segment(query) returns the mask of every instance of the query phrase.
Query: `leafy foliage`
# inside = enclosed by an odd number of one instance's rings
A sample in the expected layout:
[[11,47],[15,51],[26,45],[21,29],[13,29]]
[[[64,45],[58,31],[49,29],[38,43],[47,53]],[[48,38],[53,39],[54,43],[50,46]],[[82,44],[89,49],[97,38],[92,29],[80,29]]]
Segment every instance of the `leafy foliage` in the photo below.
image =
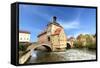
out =
[[81,48],[85,47],[91,49],[96,49],[96,38],[95,40],[96,36],[87,34],[84,35],[80,34],[77,38],[77,39],[74,43],[74,47],[77,48]]
[[96,49],[96,43],[92,42],[88,43],[86,45],[87,48],[92,49]]
[[25,49],[24,45],[19,44],[19,51],[24,51]]
[[25,44],[19,43],[19,51],[25,51],[30,44]]

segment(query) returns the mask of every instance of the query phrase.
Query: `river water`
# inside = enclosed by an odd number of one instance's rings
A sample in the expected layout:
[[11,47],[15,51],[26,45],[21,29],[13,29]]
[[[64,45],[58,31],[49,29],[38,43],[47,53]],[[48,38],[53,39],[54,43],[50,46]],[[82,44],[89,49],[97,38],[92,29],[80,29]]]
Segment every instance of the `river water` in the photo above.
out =
[[38,51],[33,51],[33,52],[30,58],[27,62],[28,63],[36,63],[49,62],[53,62],[66,61],[72,61],[85,60],[95,60],[96,58],[96,51],[95,50],[81,49],[69,49],[63,52],[52,52]]

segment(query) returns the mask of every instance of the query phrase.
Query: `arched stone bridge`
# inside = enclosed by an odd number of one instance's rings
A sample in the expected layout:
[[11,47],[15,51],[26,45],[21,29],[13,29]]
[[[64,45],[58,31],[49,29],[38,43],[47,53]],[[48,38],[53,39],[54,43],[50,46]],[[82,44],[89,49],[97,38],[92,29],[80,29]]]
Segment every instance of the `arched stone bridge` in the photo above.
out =
[[70,41],[67,41],[67,47],[65,48],[73,48],[74,46],[74,42]]
[[[43,46],[52,51],[52,48],[50,44],[44,43],[42,44],[40,44],[36,45],[32,44],[28,47],[26,51],[30,51],[29,52],[25,54],[25,55],[20,58],[19,59],[19,64],[24,64],[28,59],[31,55],[33,51],[34,50],[39,47],[42,46]],[[72,48],[73,46],[73,42],[68,41],[66,45],[66,48]]]
[[[51,49],[53,49],[51,45],[52,44],[44,43],[40,43],[42,44],[38,44],[36,45],[32,44],[27,48],[27,52],[29,50],[34,50],[39,47],[43,46],[50,51],[54,51]],[[73,47],[73,42],[69,41],[67,41],[66,48],[73,48],[74,46]]]
[[52,51],[52,49],[51,45],[46,43],[41,43],[43,44],[38,44],[36,45],[32,44],[26,49],[29,50],[34,50],[39,47],[42,46],[43,46],[48,49]]
[[32,44],[28,47],[26,51],[30,51],[24,55],[23,56],[19,58],[19,64],[23,64],[28,60],[31,55],[33,51],[34,50],[39,47],[42,46],[43,46],[52,51],[52,48],[50,44],[45,43],[41,44],[36,45]]

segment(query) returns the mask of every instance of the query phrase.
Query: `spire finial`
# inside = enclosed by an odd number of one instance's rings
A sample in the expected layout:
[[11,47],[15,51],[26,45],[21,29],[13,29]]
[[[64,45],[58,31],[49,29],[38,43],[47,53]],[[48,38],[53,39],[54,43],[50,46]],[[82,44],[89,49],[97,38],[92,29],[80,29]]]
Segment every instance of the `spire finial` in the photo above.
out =
[[55,16],[53,16],[53,23],[57,23],[56,22],[57,17]]

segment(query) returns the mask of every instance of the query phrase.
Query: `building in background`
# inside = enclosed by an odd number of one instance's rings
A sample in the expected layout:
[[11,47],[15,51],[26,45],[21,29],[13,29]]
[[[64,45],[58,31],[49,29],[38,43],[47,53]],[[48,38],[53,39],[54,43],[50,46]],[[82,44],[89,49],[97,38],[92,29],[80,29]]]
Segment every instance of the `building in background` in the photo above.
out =
[[25,43],[30,42],[30,32],[26,31],[19,31],[19,42],[22,43],[20,42]]
[[48,24],[46,29],[38,35],[38,41],[41,45],[41,43],[45,43],[51,45],[52,47],[53,52],[54,51],[58,51],[65,50],[67,42],[67,38],[63,28],[59,23],[57,23],[55,15],[52,20],[53,21]]

